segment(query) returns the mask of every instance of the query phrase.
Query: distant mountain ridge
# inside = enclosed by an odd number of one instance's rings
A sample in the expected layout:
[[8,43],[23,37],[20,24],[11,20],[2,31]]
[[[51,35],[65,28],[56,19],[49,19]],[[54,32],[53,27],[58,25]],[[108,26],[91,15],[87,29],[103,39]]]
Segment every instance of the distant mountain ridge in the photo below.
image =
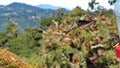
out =
[[49,5],[50,4],[41,4],[37,6],[43,9],[50,9],[55,10],[61,8],[62,8],[62,7]]
[[8,5],[0,5],[0,31],[4,31],[6,27],[6,24],[9,23],[17,23],[18,28],[20,29],[24,29],[25,28],[38,26],[40,22],[41,18],[51,17],[53,14],[53,10],[49,9],[45,9],[39,8],[38,7],[29,5],[24,3],[19,3],[15,2]]
[[36,7],[38,7],[43,9],[47,9],[56,10],[62,8],[67,9],[65,10],[69,10],[70,9],[59,6],[55,6],[48,4],[41,4]]

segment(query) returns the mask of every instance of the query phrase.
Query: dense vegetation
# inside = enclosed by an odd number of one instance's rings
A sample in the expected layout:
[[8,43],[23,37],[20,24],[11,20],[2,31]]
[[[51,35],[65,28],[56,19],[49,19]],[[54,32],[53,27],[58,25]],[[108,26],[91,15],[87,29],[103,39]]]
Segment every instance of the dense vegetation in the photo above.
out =
[[[17,25],[12,23],[7,25],[7,31],[2,33],[0,33],[0,46],[1,48],[5,48],[16,54],[19,57],[30,65],[31,65],[32,68],[118,68],[117,66],[118,62],[117,62],[114,50],[111,46],[117,43],[109,34],[109,32],[112,32],[117,33],[117,29],[116,24],[115,17],[112,11],[113,10],[104,10],[93,12],[95,13],[86,12],[80,8],[78,7],[77,7],[67,14],[65,14],[61,11],[60,10],[56,11],[56,15],[51,18],[49,18],[43,19],[41,24],[39,24],[43,26],[32,28],[27,28],[23,30],[25,31],[21,33],[18,28]],[[86,24],[86,21],[89,21],[89,23],[84,25],[85,22]],[[84,20],[84,22],[79,22],[80,20]],[[74,27],[78,27],[76,28],[74,30]]]

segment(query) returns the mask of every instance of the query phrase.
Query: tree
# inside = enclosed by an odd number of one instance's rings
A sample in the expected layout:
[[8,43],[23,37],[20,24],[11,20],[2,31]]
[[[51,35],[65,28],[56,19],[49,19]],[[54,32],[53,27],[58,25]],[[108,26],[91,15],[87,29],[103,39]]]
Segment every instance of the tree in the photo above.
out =
[[[100,5],[98,4],[100,3],[95,1],[97,0],[91,0],[88,4],[92,11],[94,9],[96,5],[99,5],[98,8]],[[111,6],[112,5],[117,1],[115,0],[108,0],[108,2]]]
[[52,24],[52,20],[55,18],[46,18],[42,19],[40,23],[40,27],[46,29],[47,27],[48,26]]
[[93,10],[95,6],[99,4],[100,3],[95,1],[97,0],[91,0],[88,4],[91,9]]
[[107,2],[111,5],[112,5],[117,1],[115,0],[110,0]]
[[68,15],[73,17],[76,16],[80,16],[84,13],[86,12],[78,6],[76,7],[69,13],[68,14]]
[[7,32],[10,37],[17,37],[18,29],[17,30],[17,25],[14,23],[9,23],[11,24],[7,24]]
[[54,11],[54,17],[56,17],[61,16],[65,14],[65,9],[63,8],[61,8]]
[[8,42],[7,33],[3,32],[1,32],[0,35],[0,46],[2,47]]

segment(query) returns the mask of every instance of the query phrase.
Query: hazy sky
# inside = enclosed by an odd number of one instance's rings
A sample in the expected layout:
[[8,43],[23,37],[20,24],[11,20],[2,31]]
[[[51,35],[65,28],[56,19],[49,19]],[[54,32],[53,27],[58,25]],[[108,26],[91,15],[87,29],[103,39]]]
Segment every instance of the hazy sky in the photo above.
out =
[[[55,6],[59,6],[67,8],[72,9],[77,6],[79,6],[84,9],[86,10],[88,7],[88,1],[91,1],[89,0],[0,0],[0,5],[5,5],[9,4],[13,2],[18,2],[25,3],[33,5],[45,4],[49,4]],[[107,8],[111,8],[112,7],[113,9],[113,6],[111,6],[108,4],[108,0],[96,0],[101,3],[99,4]]]

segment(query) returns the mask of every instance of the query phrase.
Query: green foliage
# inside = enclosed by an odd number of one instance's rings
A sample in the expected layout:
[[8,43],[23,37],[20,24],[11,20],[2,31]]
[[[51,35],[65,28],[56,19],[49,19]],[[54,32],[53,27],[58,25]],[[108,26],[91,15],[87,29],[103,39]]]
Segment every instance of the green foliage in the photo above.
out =
[[32,54],[37,54],[40,46],[39,41],[42,37],[41,35],[42,31],[37,28],[30,28],[26,29],[24,34],[20,34],[14,37],[13,35],[17,32],[15,31],[14,33],[14,31],[16,28],[17,27],[13,24],[8,24],[7,28],[9,28],[7,32],[8,33],[1,33],[0,36],[1,40],[0,38],[0,46],[6,48],[7,48],[11,51],[20,56],[29,57],[31,57]]
[[[93,13],[94,14],[87,13],[90,14],[83,19],[89,21],[94,20],[98,21],[94,23],[90,23],[86,25],[82,25],[73,30],[72,30],[68,33],[66,32],[70,29],[77,26],[76,19],[77,19],[83,16],[81,15],[88,12],[85,12],[85,11],[78,7],[77,7],[69,13],[55,18],[48,18],[42,19],[40,27],[45,28],[43,27],[47,27],[47,29],[45,30],[40,29],[42,28],[28,28],[24,29],[24,32],[20,34],[18,33],[17,26],[14,24],[8,24],[7,28],[8,28],[6,33],[1,33],[0,36],[0,43],[2,47],[7,48],[11,51],[18,55],[18,56],[24,60],[34,68],[79,68],[81,67],[86,68],[86,66],[89,66],[88,61],[92,63],[91,66],[93,65],[94,66],[97,68],[101,68],[101,66],[104,68],[108,67],[109,68],[113,67],[114,68],[116,67],[117,68],[117,62],[115,57],[115,53],[112,47],[116,42],[112,39],[108,32],[108,31],[112,31],[116,33],[117,33],[117,28],[115,23],[115,19],[114,15],[111,10],[107,11],[107,10],[99,12],[98,11]],[[11,37],[8,35],[15,35],[13,34],[17,33],[17,36],[15,37]],[[97,55],[97,59],[93,60],[91,60],[91,58],[96,57]],[[57,22],[59,23],[57,23],[55,27],[55,24]],[[84,22],[80,22],[78,23],[82,23]],[[51,25],[48,27],[46,26]],[[106,14],[109,13],[111,14]],[[73,25],[75,26],[70,26]],[[99,58],[98,56],[99,54]]]
[[46,18],[42,19],[40,23],[40,27],[45,27],[51,25],[52,23],[53,18]]
[[84,13],[86,12],[83,10],[78,6],[77,7],[73,9],[69,14],[68,12],[68,15],[73,17],[76,16],[80,16]]
[[5,45],[5,44],[8,40],[7,33],[0,33],[0,47],[4,47],[2,46]]
[[10,37],[17,37],[18,29],[17,30],[17,25],[15,23],[11,23],[7,25],[7,32]]
[[26,36],[19,36],[19,37],[12,39],[9,40],[5,46],[4,44],[4,47],[8,47],[10,51],[11,51],[17,54],[17,55],[29,57],[32,52],[34,52],[34,49],[31,48],[34,48],[35,44],[35,43],[34,39],[27,38]]
[[108,0],[108,4],[109,2],[111,6],[112,5],[117,1],[115,0]]
[[52,17],[56,17],[61,16],[65,14],[65,9],[61,9],[63,8],[59,9],[58,9],[54,11],[54,16]]
[[[98,12],[101,8],[103,9],[105,8],[100,5],[98,4],[100,3],[95,1],[97,0],[91,0],[88,4],[91,10],[96,10],[95,6],[96,7],[97,5],[97,8]],[[108,2],[111,6],[112,5],[117,1],[115,0],[108,0]],[[89,10],[89,9],[88,8],[88,10]]]
[[92,10],[93,10],[96,5],[100,3],[96,2],[96,0],[90,0],[92,1],[88,3],[88,4]]

